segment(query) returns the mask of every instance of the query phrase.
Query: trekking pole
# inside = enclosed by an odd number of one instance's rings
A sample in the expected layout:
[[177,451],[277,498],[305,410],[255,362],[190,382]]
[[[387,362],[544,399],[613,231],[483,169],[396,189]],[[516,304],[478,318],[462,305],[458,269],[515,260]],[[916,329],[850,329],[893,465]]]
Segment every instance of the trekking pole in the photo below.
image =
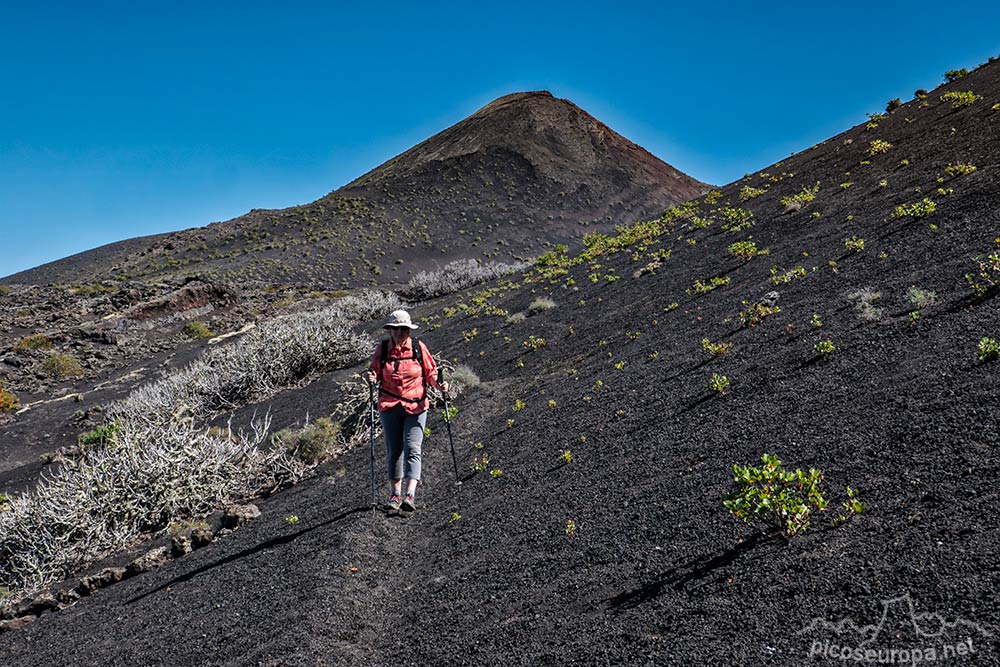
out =
[[[453,463],[456,485],[460,486],[461,482],[459,479],[459,475],[456,455],[450,422],[450,408],[448,398],[448,392],[442,391],[445,404],[445,411],[444,416],[449,439]],[[441,385],[444,381],[444,369],[439,367],[438,374],[438,384]]]
[[370,434],[370,481],[371,503],[373,514],[374,515],[376,506],[375,495],[375,415],[374,384],[368,380],[369,396]]

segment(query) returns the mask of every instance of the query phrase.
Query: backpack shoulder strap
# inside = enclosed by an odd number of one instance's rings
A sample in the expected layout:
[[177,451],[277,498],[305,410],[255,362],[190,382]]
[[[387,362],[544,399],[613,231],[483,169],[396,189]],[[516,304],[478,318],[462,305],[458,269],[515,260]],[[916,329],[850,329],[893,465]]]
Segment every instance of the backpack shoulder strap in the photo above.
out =
[[380,367],[384,369],[387,362],[388,353],[389,349],[389,343],[388,339],[384,339],[381,341],[380,360]]

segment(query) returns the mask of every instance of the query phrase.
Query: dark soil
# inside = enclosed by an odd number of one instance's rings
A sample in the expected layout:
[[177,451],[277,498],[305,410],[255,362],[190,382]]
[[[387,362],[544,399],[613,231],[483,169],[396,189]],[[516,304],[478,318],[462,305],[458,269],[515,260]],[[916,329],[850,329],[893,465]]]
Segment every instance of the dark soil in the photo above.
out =
[[[924,649],[972,638],[974,652],[958,664],[1000,664],[998,586],[999,364],[979,362],[975,347],[982,336],[1000,338],[997,290],[975,299],[963,276],[976,268],[970,258],[997,249],[1000,136],[993,103],[1000,98],[1000,64],[992,64],[897,110],[871,130],[863,124],[764,171],[780,178],[765,194],[741,203],[739,190],[769,181],[759,175],[723,188],[717,204],[700,204],[702,217],[726,204],[754,211],[756,227],[739,233],[723,232],[721,219],[702,231],[685,222],[650,245],[596,258],[551,281],[525,282],[494,302],[514,314],[546,294],[557,306],[510,325],[504,316],[443,315],[440,303],[412,311],[444,326],[420,331],[434,354],[472,366],[485,383],[458,400],[454,434],[464,483],[455,487],[446,431],[438,410],[431,417],[419,511],[406,521],[368,511],[368,450],[354,450],[321,469],[317,477],[262,503],[263,516],[246,527],[159,570],[127,580],[0,639],[8,664],[195,665],[516,665],[807,664],[814,643]],[[762,539],[726,513],[720,500],[731,487],[733,463],[756,463],[764,452],[776,453],[789,468],[820,468],[832,507],[844,500],[844,486],[856,487],[869,509],[840,527],[815,530],[793,540]],[[321,405],[330,377],[271,402],[290,418]],[[781,310],[754,328],[741,328],[738,312],[774,289]],[[881,635],[836,634],[816,618],[877,625],[885,608]],[[881,292],[882,313],[863,318],[847,295],[866,288]],[[771,254],[744,263],[727,254],[727,246],[750,236]],[[784,213],[779,199],[821,182],[817,199],[798,212]],[[926,218],[893,218],[893,209],[930,196],[938,209]],[[905,292],[913,285],[937,293],[913,324]],[[948,90],[973,90],[984,99],[958,111],[938,99]],[[806,268],[806,277],[776,287],[769,281],[771,266]],[[695,281],[727,275],[731,283],[701,296],[686,293]],[[700,347],[704,337],[734,343],[731,353],[713,360]],[[673,254],[654,272],[632,276],[660,246]],[[714,371],[732,380],[727,395],[713,395],[705,386]],[[954,162],[973,163],[977,171],[952,178],[943,169]],[[863,252],[846,252],[844,241],[854,235],[866,239]],[[838,351],[820,359],[813,346],[829,338]],[[876,137],[893,144],[886,154],[866,154]],[[488,453],[488,470],[473,474],[470,463]],[[547,344],[529,352],[522,342],[542,336]]]

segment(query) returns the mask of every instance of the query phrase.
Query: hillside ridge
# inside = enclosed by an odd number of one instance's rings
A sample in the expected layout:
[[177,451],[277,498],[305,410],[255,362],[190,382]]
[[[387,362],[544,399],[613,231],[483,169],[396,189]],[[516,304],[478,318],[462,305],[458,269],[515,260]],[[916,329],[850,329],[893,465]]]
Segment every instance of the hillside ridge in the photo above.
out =
[[[673,168],[613,131],[569,101],[556,98],[546,91],[506,95],[318,200],[285,209],[255,209],[232,220],[103,246],[0,279],[0,283],[72,283],[145,281],[191,276],[216,280],[278,284],[303,283],[340,288],[405,281],[418,270],[461,258],[508,259],[536,256],[555,243],[578,245],[586,231],[602,230],[660,213],[667,207],[703,193],[707,186]],[[394,261],[406,254],[406,267]]]

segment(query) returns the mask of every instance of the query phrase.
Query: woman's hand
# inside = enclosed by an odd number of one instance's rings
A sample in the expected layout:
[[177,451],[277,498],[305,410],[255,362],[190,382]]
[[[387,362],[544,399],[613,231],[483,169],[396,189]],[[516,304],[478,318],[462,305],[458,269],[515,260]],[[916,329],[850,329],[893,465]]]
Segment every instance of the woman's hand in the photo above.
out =
[[376,375],[374,371],[369,369],[363,373],[363,377],[368,384],[375,384],[377,379]]
[[444,382],[440,383],[440,388],[442,392],[447,393],[449,390],[449,383],[447,382]]

